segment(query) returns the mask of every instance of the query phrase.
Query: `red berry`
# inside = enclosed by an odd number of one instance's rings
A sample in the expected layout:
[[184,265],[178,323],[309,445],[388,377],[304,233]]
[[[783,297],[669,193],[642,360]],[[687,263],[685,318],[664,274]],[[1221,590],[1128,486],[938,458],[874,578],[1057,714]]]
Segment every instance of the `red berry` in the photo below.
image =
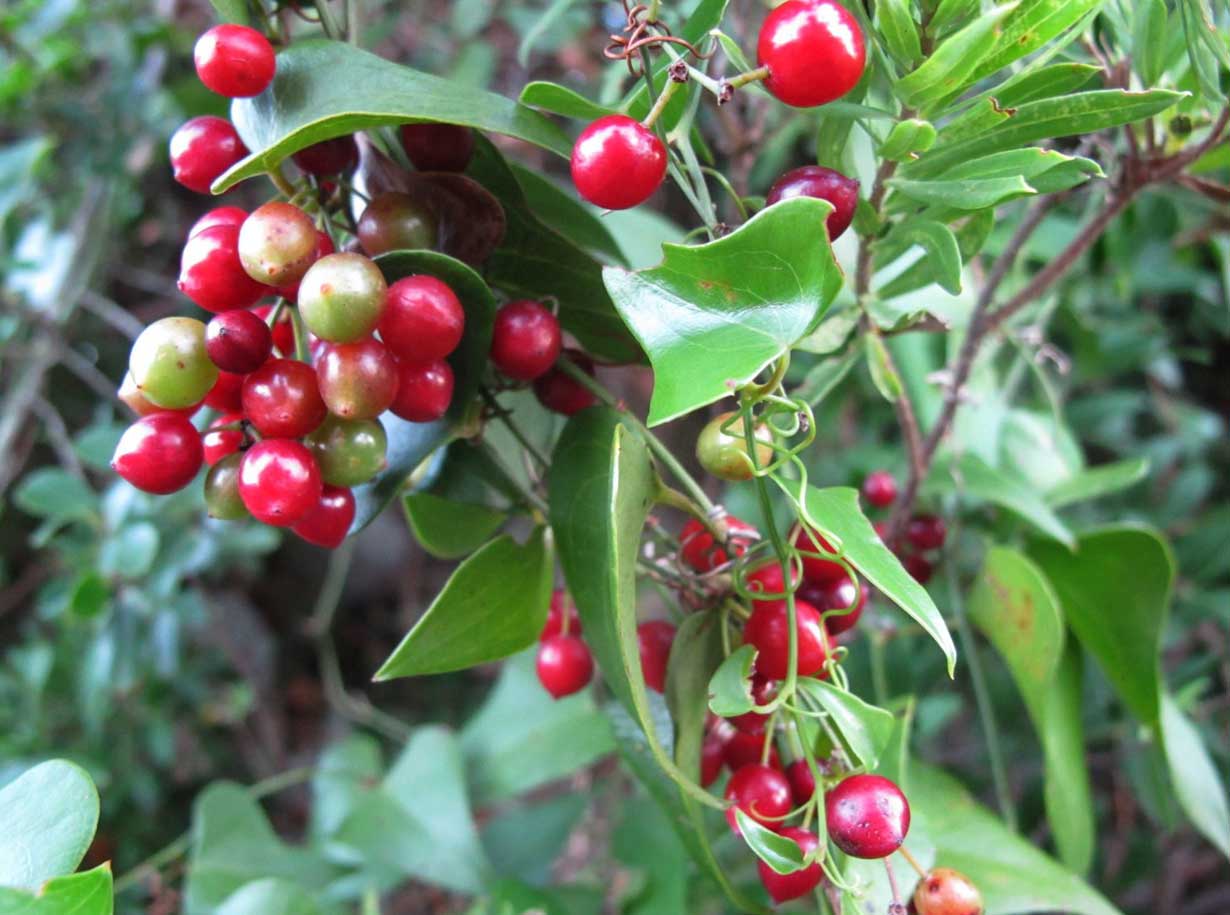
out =
[[544,688],[556,699],[578,692],[589,683],[593,672],[593,662],[589,647],[579,638],[572,635],[559,635],[544,640],[539,646],[536,664],[537,675]]
[[574,183],[580,196],[599,207],[615,210],[634,207],[648,199],[661,184],[667,168],[667,152],[660,139],[647,127],[626,115],[614,114],[599,118],[588,126],[577,139],[571,155],[571,172]]
[[724,735],[713,732],[706,735],[702,744],[701,759],[701,774],[700,783],[702,787],[708,787],[719,777],[723,765],[728,738]]
[[253,312],[240,309],[219,313],[208,322],[205,333],[205,347],[210,360],[220,369],[226,372],[245,374],[256,370],[269,359],[273,345],[272,334],[267,324]]
[[273,47],[259,31],[240,25],[222,24],[210,29],[199,37],[194,49],[194,62],[197,73],[203,84],[216,93],[230,98],[249,97],[261,94],[273,79],[276,63]]
[[850,856],[867,859],[884,858],[896,851],[906,838],[910,823],[909,803],[896,784],[883,776],[863,774],[847,777],[825,795],[826,819],[829,836],[836,845]]
[[167,411],[144,416],[128,428],[120,438],[111,461],[112,469],[134,487],[152,494],[167,494],[183,489],[195,476],[204,460],[200,433],[182,413]]
[[322,493],[322,484],[320,472],[309,450],[300,442],[278,438],[267,438],[255,444],[245,453],[240,467],[239,490],[242,501],[256,519],[273,526],[291,526],[303,519],[319,505]]
[[399,367],[385,345],[371,337],[354,343],[331,344],[324,347],[315,365],[319,392],[329,411],[336,416],[350,420],[374,419],[394,404],[399,384]]
[[556,589],[552,595],[547,617],[542,631],[539,636],[539,640],[543,641],[561,634],[566,610],[568,625],[568,634],[580,635],[582,631],[580,618],[575,604],[564,589]]
[[508,303],[498,311],[494,322],[490,357],[496,368],[509,377],[524,381],[530,381],[544,374],[553,366],[562,349],[562,340],[559,322],[553,314],[541,305],[532,301],[522,300]]
[[[752,711],[729,719],[730,723],[738,730],[744,733],[762,736],[769,716]],[[754,704],[762,706],[768,704],[774,697],[778,688],[775,682],[759,676],[753,676],[750,691]]]
[[[705,573],[725,564],[729,559],[727,546],[717,545],[713,536],[701,521],[691,518],[680,531],[680,557],[684,563],[699,572]],[[728,547],[733,556],[741,556],[758,536],[754,527],[731,515],[726,521],[729,532]]]
[[[762,861],[758,860],[757,867],[761,882],[775,903],[779,903],[800,898],[812,892],[820,883],[823,877],[823,871],[821,866],[816,860],[801,870],[788,874],[779,874]],[[810,854],[820,845],[817,836],[807,830],[795,827],[785,827],[780,830],[780,834],[794,841],[805,857]]]
[[888,471],[878,470],[871,473],[865,478],[862,489],[863,495],[872,506],[879,508],[889,507],[897,498],[897,486],[895,478]]
[[378,325],[380,337],[398,359],[414,362],[442,359],[452,354],[462,340],[465,324],[464,309],[452,289],[440,280],[428,275],[415,275],[398,280],[389,286],[385,307]]
[[637,636],[640,660],[645,683],[651,689],[660,693],[664,692],[669,658],[671,649],[677,628],[668,622],[656,620],[642,623],[637,627]]
[[[311,258],[312,263],[328,255],[335,253],[335,247],[333,241],[326,232],[316,230],[316,245]],[[297,302],[301,280],[284,286],[280,286],[277,290],[278,294],[292,302]],[[293,350],[293,331],[291,337],[291,347]],[[289,321],[285,322],[289,325]]]
[[[294,356],[295,346],[294,331],[288,310],[283,310],[278,319],[271,327],[273,345],[277,353],[286,357]],[[252,313],[267,322],[274,306],[263,305],[252,309]]]
[[[549,410],[569,417],[597,403],[597,397],[588,388],[556,367],[536,379],[533,384],[535,394],[540,403]],[[588,375],[594,377],[594,366],[592,360],[585,354],[573,349],[565,350],[567,358]]]
[[786,768],[786,776],[791,786],[793,802],[796,807],[801,806],[812,799],[816,791],[816,783],[815,778],[810,767],[805,759],[797,759]]
[[982,915],[984,910],[982,897],[976,886],[964,875],[950,868],[936,867],[929,871],[917,886],[912,901],[918,915]]
[[804,579],[809,582],[822,583],[838,580],[846,574],[845,569],[839,562],[824,559],[807,554],[831,554],[836,552],[835,548],[819,534],[813,536],[806,528],[798,527],[793,537],[794,546],[802,553],[803,571]]
[[180,291],[205,310],[216,313],[249,307],[270,290],[250,277],[243,268],[238,255],[239,228],[231,225],[217,225],[198,232],[187,240],[181,255],[181,267],[177,284]]
[[938,550],[943,546],[946,538],[946,526],[944,521],[936,515],[925,514],[918,515],[911,519],[906,528],[906,538],[916,549],[923,551]]
[[239,412],[243,409],[242,402],[242,392],[244,381],[246,376],[223,371],[219,371],[217,380],[203,401],[204,405],[222,412]]
[[829,635],[834,636],[853,628],[861,616],[866,604],[867,596],[867,586],[858,587],[847,575],[837,580],[817,586],[817,601],[814,605],[822,611],[852,609],[850,613],[828,615],[824,616],[824,625]]
[[[785,601],[759,603],[745,624],[743,638],[745,643],[756,647],[755,671],[761,676],[773,680],[786,679],[789,668],[789,626],[788,609]],[[829,655],[829,643],[818,611],[808,603],[796,599],[797,661],[798,676],[820,675]]]
[[254,280],[276,287],[288,286],[298,283],[311,265],[317,260],[318,238],[319,233],[310,216],[294,204],[278,201],[271,201],[260,206],[250,214],[241,227],[238,239],[239,256],[245,270]]
[[[763,734],[750,734],[742,731],[734,730],[725,743],[724,758],[726,765],[734,772],[743,767],[759,763],[762,755],[765,739]],[[770,747],[769,765],[776,769],[780,769],[781,761],[776,747]]]
[[300,438],[313,432],[326,417],[326,406],[319,392],[316,373],[309,364],[290,359],[273,359],[256,371],[246,376],[242,391],[242,411],[261,435],[270,438]]
[[[786,591],[785,579],[780,562],[774,560],[746,574],[744,580],[746,588],[752,593],[765,596],[760,600],[753,600],[754,605],[767,601],[775,601],[784,599]],[[793,577],[797,586],[799,577],[797,570],[793,570]]]
[[390,407],[394,414],[411,422],[432,422],[444,416],[451,405],[454,387],[454,376],[451,366],[444,359],[423,362],[395,362],[398,380],[396,396]]
[[835,240],[845,232],[852,221],[859,197],[859,182],[832,169],[816,165],[800,167],[785,173],[774,182],[766,197],[766,206],[797,197],[809,197],[825,200],[835,208],[826,218],[826,230],[830,240]]
[[744,766],[735,770],[726,788],[725,798],[733,804],[726,812],[727,821],[736,834],[740,832],[734,814],[736,807],[769,829],[778,830],[781,820],[792,809],[790,784],[778,769],[756,763]]
[[[239,451],[245,439],[245,433],[239,425],[243,418],[240,413],[227,413],[218,417],[210,424],[209,429],[202,437],[203,453],[205,463],[212,466],[225,457]],[[221,428],[233,425],[236,428]]]
[[864,71],[866,55],[863,34],[855,17],[835,0],[788,0],[769,13],[760,30],[757,49],[759,65],[768,67],[770,74],[764,83],[766,89],[783,103],[796,107],[812,107],[830,102],[846,94],[858,83]]
[[417,170],[457,172],[464,171],[470,161],[475,145],[474,135],[470,128],[459,125],[427,122],[403,125],[400,130],[401,141],[408,158]]
[[340,545],[347,535],[353,522],[355,514],[355,499],[349,488],[324,485],[318,505],[292,527],[293,532],[309,543],[329,549],[334,549]]
[[207,194],[214,180],[247,155],[248,151],[232,124],[223,118],[212,116],[200,116],[187,121],[171,137],[169,148],[174,177],[180,184],[198,193]]
[[335,175],[352,170],[358,162],[358,147],[352,135],[345,135],[316,143],[293,154],[292,158],[296,165],[305,173],[319,177]]
[[931,578],[934,572],[933,564],[921,554],[911,553],[904,557],[903,564],[906,570],[919,584],[926,585]]
[[248,212],[237,206],[224,206],[210,210],[196,221],[190,229],[187,237],[191,238],[206,229],[221,225],[228,226],[241,226],[248,216]]

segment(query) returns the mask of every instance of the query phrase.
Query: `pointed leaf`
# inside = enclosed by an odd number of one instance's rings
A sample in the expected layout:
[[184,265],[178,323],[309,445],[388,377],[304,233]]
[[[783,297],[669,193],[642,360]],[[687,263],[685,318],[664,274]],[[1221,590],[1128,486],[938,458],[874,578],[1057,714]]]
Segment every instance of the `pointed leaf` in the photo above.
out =
[[887,183],[892,189],[913,200],[926,204],[951,207],[958,210],[975,210],[994,206],[1007,201],[1037,193],[1019,174],[1011,177],[938,180],[929,181],[900,178],[890,179]]
[[428,553],[438,558],[455,559],[467,556],[486,542],[503,524],[507,518],[506,512],[480,505],[461,503],[428,493],[409,493],[402,500],[408,522],[416,539]]
[[953,231],[947,226],[937,221],[915,217],[898,224],[882,239],[875,244],[878,263],[890,263],[914,245],[920,246],[926,253],[926,260],[930,265],[935,282],[952,295],[960,294],[962,287],[962,258],[960,248]]
[[1224,784],[1196,727],[1180,708],[1172,696],[1163,692],[1160,701],[1160,723],[1166,757],[1175,791],[1181,805],[1196,827],[1224,855],[1230,858],[1230,812]]
[[865,702],[857,696],[828,682],[809,678],[801,678],[798,683],[799,690],[825,711],[855,761],[870,770],[877,770],[882,755],[889,745],[895,726],[895,718],[890,712]]
[[1059,508],[1073,503],[1096,498],[1121,491],[1132,486],[1147,476],[1151,464],[1147,458],[1141,457],[1116,462],[1080,471],[1074,476],[1051,488],[1045,495],[1046,502],[1053,508]]
[[572,119],[590,121],[612,113],[613,109],[592,101],[569,88],[547,81],[531,81],[524,86],[518,100],[523,104],[535,108],[539,108]]
[[801,870],[806,866],[802,850],[793,840],[763,826],[740,808],[735,808],[735,816],[743,839],[751,850],[775,872],[779,874],[789,874]]
[[942,41],[936,49],[930,53],[919,67],[896,83],[895,92],[904,103],[925,113],[943,100],[957,95],[976,80],[974,73],[980,62],[988,53],[1002,28],[1001,22],[1013,8],[1013,4],[994,8],[977,18],[958,32]]
[[971,82],[975,82],[1038,50],[1081,22],[1088,15],[1096,11],[1104,0],[1021,0],[1003,21],[993,47],[980,61],[973,71]]
[[0,790],[0,886],[36,891],[46,880],[73,872],[81,861],[93,838],[99,815],[98,794],[88,774],[78,766],[64,760],[51,760],[30,768]]
[[1075,543],[1072,533],[1033,487],[992,467],[973,453],[965,453],[951,468],[950,472],[955,480],[954,485],[958,491],[976,500],[1003,506],[1021,517],[1043,533],[1067,545]]
[[731,653],[714,672],[708,686],[708,707],[714,714],[727,719],[750,712],[754,704],[751,692],[750,681],[756,650],[754,646],[744,644]]

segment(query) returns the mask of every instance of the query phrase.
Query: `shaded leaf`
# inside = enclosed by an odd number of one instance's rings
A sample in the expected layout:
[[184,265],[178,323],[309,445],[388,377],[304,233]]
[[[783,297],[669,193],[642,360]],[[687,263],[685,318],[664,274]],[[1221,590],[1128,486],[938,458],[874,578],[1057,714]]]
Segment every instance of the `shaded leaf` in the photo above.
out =
[[[954,477],[956,490],[978,501],[999,505],[1010,510],[1045,534],[1067,545],[1074,544],[1073,535],[1066,525],[1046,503],[1036,489],[992,467],[972,452],[967,452],[954,462],[950,463],[947,471]],[[941,467],[941,476],[946,472]]]
[[1147,476],[1150,465],[1149,459],[1141,457],[1129,459],[1079,471],[1076,475],[1051,488],[1045,495],[1046,503],[1056,508],[1118,492],[1133,486]]
[[913,245],[918,245],[924,250],[933,280],[952,295],[960,294],[962,287],[962,256],[957,240],[952,230],[942,223],[928,219],[913,217],[895,225],[886,236],[875,244],[877,262],[888,263],[904,253]]
[[798,682],[799,690],[824,710],[849,751],[852,759],[869,770],[876,770],[893,734],[895,720],[890,712],[865,702],[856,695],[825,681],[802,677]]
[[285,880],[267,878],[246,884],[226,899],[216,910],[216,915],[320,915],[321,911],[312,895],[294,884]]
[[54,521],[86,519],[96,516],[98,509],[98,497],[84,480],[57,467],[45,467],[34,470],[24,476],[13,492],[13,502],[21,510],[29,515]]
[[480,505],[457,502],[424,492],[407,494],[402,501],[409,524],[416,539],[428,553],[438,558],[454,559],[469,555],[487,541],[503,524],[508,517],[505,512]]
[[610,261],[623,264],[624,258],[618,243],[608,227],[608,222],[598,217],[592,210],[551,180],[530,169],[515,163],[509,163],[533,213],[550,228],[589,250],[605,255]]
[[728,718],[750,712],[754,704],[751,693],[750,682],[756,651],[753,645],[743,645],[731,653],[714,672],[708,686],[708,707],[716,716]]
[[1169,693],[1163,692],[1160,699],[1160,726],[1172,782],[1180,804],[1198,830],[1226,857],[1230,857],[1230,811],[1223,782],[1197,729]]
[[735,817],[741,833],[741,837],[755,855],[778,874],[788,874],[803,869],[805,865],[803,853],[799,846],[792,840],[762,825],[739,808],[735,808]]

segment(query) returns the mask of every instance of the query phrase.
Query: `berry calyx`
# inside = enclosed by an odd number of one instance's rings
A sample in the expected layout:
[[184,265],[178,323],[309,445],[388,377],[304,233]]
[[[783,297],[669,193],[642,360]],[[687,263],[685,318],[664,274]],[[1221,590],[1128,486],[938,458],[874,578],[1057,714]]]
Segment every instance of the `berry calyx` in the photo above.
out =
[[582,132],[574,145],[571,157],[571,172],[574,183],[581,197],[599,207],[616,210],[634,207],[648,199],[660,185],[667,169],[667,152],[660,139],[648,128],[626,115],[612,114],[597,119]]
[[737,557],[743,554],[752,542],[758,539],[758,533],[753,526],[731,515],[726,521],[729,534],[727,545],[718,545],[706,526],[698,519],[689,519],[681,530],[680,539],[680,559],[697,572],[705,573],[726,564],[731,557],[728,552]]
[[572,635],[558,635],[541,641],[537,654],[536,669],[539,680],[546,690],[556,699],[579,692],[589,683],[593,672],[593,660],[589,648],[579,637]]
[[784,775],[776,768],[757,763],[743,766],[735,770],[726,788],[725,797],[732,805],[726,812],[727,821],[737,835],[740,831],[734,813],[736,807],[769,829],[778,830],[781,819],[791,811],[791,788]]
[[465,170],[472,156],[475,146],[475,139],[472,129],[460,125],[424,122],[404,125],[400,128],[401,141],[408,158],[418,171],[460,172]]
[[217,94],[231,98],[257,96],[267,88],[275,73],[276,61],[273,47],[261,33],[246,26],[231,24],[220,24],[202,34],[194,47],[194,63],[198,75],[204,85]]
[[[534,393],[539,402],[547,409],[565,416],[571,416],[597,403],[598,399],[594,393],[574,378],[558,368],[553,368],[533,381]],[[575,349],[569,349],[564,352],[566,357],[586,374],[594,376],[594,362],[585,354]]]
[[233,125],[223,118],[212,116],[198,116],[181,125],[172,136],[168,147],[175,180],[196,193],[208,194],[213,182],[229,168],[246,156],[248,152]]
[[768,68],[769,74],[763,83],[767,91],[784,103],[796,107],[813,107],[833,101],[849,92],[861,79],[865,67],[866,53],[863,34],[855,17],[835,0],[788,0],[768,14],[759,33],[757,50],[759,65]]
[[205,463],[212,466],[228,456],[237,453],[243,445],[246,435],[240,424],[243,418],[240,413],[228,413],[220,416],[213,421],[202,437],[203,454]]
[[352,343],[325,345],[315,364],[319,392],[329,412],[341,418],[354,420],[375,419],[395,402],[399,384],[398,366],[386,347],[372,337]]
[[259,369],[245,377],[242,389],[242,411],[259,433],[268,438],[300,438],[313,432],[324,420],[327,410],[318,388],[316,373],[310,365],[291,359],[272,359]]
[[349,488],[324,485],[318,505],[292,527],[293,532],[311,544],[329,549],[335,549],[343,542],[349,531],[355,517],[355,499]]
[[757,430],[755,438],[757,443],[755,452],[756,464],[752,461],[744,434],[744,424],[742,418],[735,419],[735,413],[729,412],[715,417],[704,427],[697,440],[696,451],[698,461],[705,470],[714,476],[727,481],[745,481],[754,478],[756,466],[763,468],[769,466],[773,459],[773,451],[762,430]]
[[395,415],[410,422],[431,422],[442,418],[447,412],[451,404],[454,390],[454,374],[449,363],[442,359],[420,362],[396,361],[397,383],[397,392],[390,408]]
[[381,423],[376,420],[348,421],[329,415],[312,434],[307,436],[304,443],[312,453],[320,470],[323,481],[329,485],[343,487],[357,486],[368,481],[386,467],[387,436]]
[[[762,677],[773,680],[784,680],[789,672],[789,625],[788,608],[785,601],[760,602],[744,626],[743,641],[757,648],[755,671]],[[797,675],[802,676],[820,675],[829,656],[829,641],[818,610],[804,601],[795,600],[797,642]]]
[[821,558],[825,554],[835,554],[836,550],[826,539],[818,534],[814,535],[800,525],[792,536],[794,547],[799,550],[802,558],[804,579],[809,582],[822,584],[838,580],[846,574],[846,570],[839,562]]
[[205,347],[210,360],[221,370],[238,374],[246,374],[260,368],[270,357],[273,344],[272,334],[267,324],[253,312],[237,309],[215,315],[207,324],[205,330]]
[[670,652],[676,633],[676,627],[668,622],[656,620],[642,623],[637,627],[637,638],[642,672],[647,687],[659,693],[664,692]]
[[833,211],[826,217],[826,229],[830,241],[836,240],[847,230],[853,219],[859,196],[859,182],[835,170],[817,165],[811,165],[794,169],[785,173],[776,180],[766,195],[766,207],[784,200],[803,196],[825,200],[833,205]]
[[241,263],[250,277],[258,282],[277,287],[295,283],[301,279],[316,258],[318,233],[311,218],[297,206],[279,201],[272,201],[259,207],[251,213],[241,226],[238,238],[238,251]]
[[567,633],[573,635],[581,635],[582,627],[577,608],[566,591],[557,588],[552,594],[546,620],[539,636],[539,641],[543,641],[561,634],[564,630],[565,616],[567,620]]
[[866,859],[884,858],[895,852],[905,840],[910,824],[910,809],[907,800],[895,783],[879,775],[861,774],[846,778],[827,793],[825,798],[826,820],[829,836],[836,845],[851,856]]
[[920,551],[938,550],[943,547],[946,537],[946,524],[941,518],[932,514],[921,514],[911,519],[906,528],[906,537],[910,544]]
[[562,351],[562,336],[558,320],[550,311],[537,302],[522,300],[508,303],[497,312],[493,328],[490,358],[496,368],[509,377],[520,381],[532,381],[551,369]]
[[357,233],[364,252],[373,257],[390,251],[401,250],[433,249],[439,240],[438,220],[431,210],[408,194],[399,192],[386,192],[375,197],[364,210],[358,222]]
[[433,276],[413,275],[396,281],[388,287],[385,307],[378,325],[379,334],[384,343],[398,359],[417,362],[446,358],[455,351],[462,339],[465,327],[465,313],[460,301],[449,286]]
[[134,343],[129,355],[129,372],[142,396],[151,403],[161,408],[176,410],[192,406],[202,401],[220,377],[218,369],[208,357],[205,342],[205,326],[201,321],[186,317],[167,317],[154,322],[144,329]]
[[128,428],[121,437],[111,460],[112,469],[135,488],[154,494],[168,494],[184,488],[195,476],[202,464],[203,454],[200,434],[185,415],[174,412],[160,412],[144,416]]
[[[757,865],[760,881],[776,904],[800,898],[812,892],[823,878],[823,870],[818,861],[814,861],[805,868],[789,874],[779,874],[762,861],[758,861]],[[819,845],[818,837],[810,831],[795,827],[784,827],[779,832],[797,845],[804,856],[812,854]]]
[[334,176],[349,171],[357,165],[359,156],[358,147],[352,135],[345,135],[316,143],[293,154],[292,158],[296,166],[306,173],[318,177]]
[[290,526],[306,517],[319,503],[323,491],[320,472],[309,450],[301,443],[287,439],[269,438],[254,444],[242,457],[239,476],[239,493],[244,504],[256,520],[275,526]]
[[205,310],[216,313],[248,308],[269,291],[268,287],[252,279],[243,267],[238,251],[239,226],[226,224],[218,224],[206,228],[189,237],[181,253],[181,264],[177,285],[180,291]]
[[298,294],[298,306],[307,329],[322,340],[337,343],[350,343],[367,337],[375,330],[385,307],[387,286],[379,267],[368,258],[356,253],[343,252],[328,255],[315,262],[303,277]]
[[211,466],[206,476],[204,486],[204,498],[207,514],[212,518],[220,520],[239,520],[251,516],[239,495],[239,471],[243,456],[234,452]]
[[913,903],[919,915],[982,915],[984,907],[981,893],[969,878],[954,869],[942,867],[936,867],[927,872],[918,885],[913,896]]
[[885,508],[889,506],[897,499],[897,483],[892,474],[883,470],[876,470],[866,476],[862,489],[863,495],[872,506],[879,508]]

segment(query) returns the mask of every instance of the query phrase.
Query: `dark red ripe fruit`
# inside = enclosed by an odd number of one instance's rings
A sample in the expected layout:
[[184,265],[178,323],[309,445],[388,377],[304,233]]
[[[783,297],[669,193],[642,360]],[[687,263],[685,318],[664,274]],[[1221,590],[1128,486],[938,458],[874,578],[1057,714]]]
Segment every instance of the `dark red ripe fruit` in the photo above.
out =
[[[536,397],[543,406],[552,411],[567,416],[571,416],[597,403],[597,396],[578,381],[556,367],[534,380],[533,386]],[[583,353],[569,348],[565,356],[584,372],[592,377],[594,373],[593,361]]]
[[[295,348],[294,329],[288,312],[284,310],[271,329],[273,344],[278,354],[289,357],[293,355]],[[263,305],[252,309],[253,313],[267,323],[273,306]]]
[[397,382],[397,392],[390,408],[395,415],[411,422],[432,422],[444,416],[451,404],[454,387],[454,375],[449,363],[442,359],[423,362],[396,362]]
[[803,576],[806,581],[816,583],[825,583],[838,580],[847,573],[841,563],[807,555],[807,553],[823,554],[836,552],[834,547],[818,534],[814,537],[805,529],[799,526],[793,537],[795,547],[802,552]]
[[943,546],[946,538],[946,526],[944,521],[936,515],[926,514],[915,516],[908,524],[906,530],[906,536],[911,545],[921,551],[938,550]]
[[216,225],[197,232],[188,239],[181,254],[181,266],[177,285],[180,291],[205,310],[216,313],[249,307],[269,291],[268,287],[252,279],[244,270],[238,254],[239,227],[232,225]]
[[835,240],[845,232],[852,221],[859,197],[859,182],[832,169],[816,165],[797,168],[785,173],[772,185],[766,197],[766,206],[797,197],[810,197],[824,200],[833,205],[834,209],[826,218],[826,228],[830,241]]
[[315,366],[320,395],[331,413],[347,420],[367,420],[376,418],[394,403],[399,385],[399,371],[397,363],[384,344],[372,338],[353,343],[332,344],[323,348]]
[[786,768],[786,776],[791,786],[793,802],[796,807],[802,806],[814,796],[816,789],[816,782],[810,767],[805,759],[797,759]]
[[316,373],[311,365],[291,359],[273,359],[256,371],[246,376],[242,391],[242,411],[259,433],[267,438],[300,438],[314,431],[326,417],[326,406],[319,392]]
[[[754,669],[762,677],[774,680],[786,679],[789,667],[789,628],[788,609],[785,601],[759,603],[744,627],[743,641],[758,648]],[[797,672],[799,676],[823,675],[822,671],[829,654],[829,643],[818,611],[811,604],[796,600],[795,605],[798,640]]]
[[291,526],[304,518],[319,505],[322,493],[322,482],[319,469],[309,450],[300,442],[277,438],[267,438],[255,444],[245,453],[240,467],[239,490],[242,501],[256,519],[273,526]]
[[759,33],[757,52],[760,65],[768,67],[770,74],[764,82],[765,88],[780,101],[795,107],[812,107],[830,102],[846,94],[858,83],[864,71],[866,56],[863,34],[855,17],[835,0],[790,0],[775,8],[766,18]]
[[190,229],[187,237],[191,238],[208,228],[222,225],[239,226],[246,220],[248,213],[240,207],[234,206],[224,206],[210,210],[197,220]]
[[[800,898],[812,892],[823,878],[823,871],[820,864],[815,861],[803,869],[789,874],[779,874],[762,861],[758,861],[757,866],[761,882],[775,903],[779,903]],[[794,841],[805,856],[812,853],[819,844],[817,836],[807,830],[795,827],[785,827],[780,830],[780,834]]]
[[194,61],[197,74],[206,87],[219,94],[230,98],[249,97],[260,94],[272,81],[276,66],[275,53],[270,43],[260,32],[242,25],[222,24],[210,29],[199,37],[194,49]]
[[[774,601],[784,599],[786,591],[785,580],[781,564],[775,560],[756,569],[745,576],[745,587],[754,594],[765,595],[765,601]],[[798,576],[796,570],[794,576],[796,585]],[[758,604],[764,601],[756,600],[753,604]]]
[[572,635],[559,635],[543,640],[538,649],[536,665],[537,675],[544,688],[556,699],[578,692],[589,683],[593,672],[593,662],[589,647],[579,638]]
[[879,508],[885,508],[889,506],[897,499],[897,486],[895,478],[888,471],[878,470],[871,473],[865,478],[862,489],[863,495],[872,506]]
[[530,381],[546,373],[554,364],[562,349],[562,340],[559,321],[548,309],[533,301],[521,300],[508,303],[498,311],[494,323],[490,356],[491,360],[502,373],[517,380]]
[[[736,730],[727,739],[724,750],[724,762],[733,771],[737,771],[743,767],[759,763],[766,737],[762,734],[751,734]],[[776,747],[771,747],[770,752],[769,765],[775,769],[780,769],[781,761]]]
[[465,170],[473,153],[475,142],[474,136],[470,128],[458,125],[435,123],[404,124],[400,129],[401,140],[407,156],[418,171],[435,171],[458,172]]
[[864,774],[847,777],[825,795],[826,819],[829,836],[836,845],[851,856],[866,859],[884,858],[896,851],[906,838],[910,823],[910,808],[905,796],[893,782],[881,776]]
[[355,500],[349,488],[324,485],[318,505],[292,527],[293,532],[309,543],[329,549],[335,549],[343,542],[353,522],[355,514]]
[[777,769],[756,763],[744,766],[735,770],[726,788],[725,798],[733,804],[726,812],[727,821],[736,833],[740,832],[734,813],[735,808],[741,809],[744,813],[770,829],[777,830],[781,820],[792,808],[790,785],[784,775]]
[[651,689],[660,693],[664,693],[669,656],[677,628],[666,621],[649,621],[640,624],[637,628],[637,636],[641,666],[646,685]]
[[[680,532],[680,555],[683,562],[698,572],[708,572],[726,563],[730,558],[726,546],[716,544],[714,537],[698,519],[689,519]],[[756,528],[731,515],[726,519],[729,532],[729,550],[735,556],[741,556],[756,538]]]
[[203,401],[204,405],[222,412],[240,412],[242,408],[242,392],[245,376],[223,371],[219,371],[217,380]]
[[245,374],[256,370],[268,360],[273,346],[272,334],[267,324],[253,312],[240,309],[218,314],[207,323],[205,334],[206,351],[211,361],[221,370],[232,373]]
[[[244,442],[245,432],[238,426],[243,417],[240,413],[228,413],[220,416],[211,423],[208,431],[202,436],[203,454],[205,463],[211,466],[223,458],[238,451]],[[233,426],[236,428],[221,428],[226,426]]]
[[293,161],[305,173],[319,177],[335,175],[352,170],[358,162],[358,148],[352,134],[322,141],[292,154]]
[[[753,711],[729,719],[732,725],[741,732],[754,735],[763,736],[765,725],[768,719],[767,715]],[[751,695],[756,705],[765,705],[772,700],[776,692],[777,687],[775,682],[759,676],[753,676],[751,686]]]
[[728,737],[718,733],[714,732],[705,736],[702,746],[701,757],[701,773],[700,782],[702,786],[707,788],[719,777],[723,765]]
[[460,301],[449,286],[432,276],[414,275],[398,280],[389,286],[385,307],[378,325],[380,337],[397,358],[414,362],[442,359],[450,355],[461,342],[465,325],[465,313]]
[[842,609],[853,607],[852,611],[843,615],[836,614],[824,617],[824,625],[829,635],[834,636],[853,628],[861,616],[866,604],[867,594],[867,586],[859,587],[846,575],[840,579],[823,584],[817,589],[819,593],[817,607],[822,611]]
[[223,118],[212,116],[200,116],[187,121],[172,136],[168,147],[175,180],[191,190],[204,194],[209,193],[213,181],[248,153],[233,125]]
[[963,874],[950,868],[937,867],[929,871],[917,886],[912,901],[918,915],[982,915],[984,910],[982,897],[976,886]]
[[566,611],[568,624],[568,634],[580,635],[582,631],[579,615],[575,605],[565,591],[558,589],[553,592],[546,621],[539,637],[540,642],[555,637],[563,632],[563,624]]
[[160,412],[144,416],[127,429],[118,443],[111,462],[112,469],[134,487],[148,493],[167,494],[183,489],[195,476],[204,460],[200,434],[185,415],[177,412]]
[[614,114],[599,118],[588,126],[577,139],[571,155],[571,172],[574,183],[580,196],[599,207],[615,210],[634,207],[648,199],[660,185],[667,169],[667,152],[660,139],[649,129],[630,117]]
[[934,572],[933,564],[921,554],[911,553],[904,557],[903,564],[908,573],[920,584],[925,585],[929,582]]

